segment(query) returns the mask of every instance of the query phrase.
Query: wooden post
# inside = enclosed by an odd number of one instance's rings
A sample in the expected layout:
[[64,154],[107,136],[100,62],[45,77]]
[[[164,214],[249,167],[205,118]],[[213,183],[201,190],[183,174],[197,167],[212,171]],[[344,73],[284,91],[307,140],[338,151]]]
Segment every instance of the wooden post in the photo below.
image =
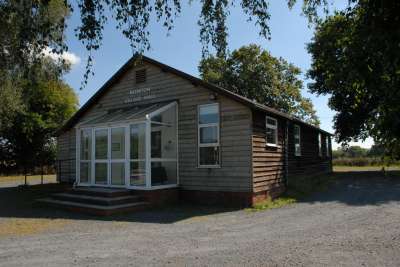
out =
[[43,168],[43,164],[41,164],[41,183],[42,185],[44,181],[43,180],[43,175],[44,171]]
[[26,187],[27,184],[27,170],[25,165],[24,170],[25,182],[24,183]]

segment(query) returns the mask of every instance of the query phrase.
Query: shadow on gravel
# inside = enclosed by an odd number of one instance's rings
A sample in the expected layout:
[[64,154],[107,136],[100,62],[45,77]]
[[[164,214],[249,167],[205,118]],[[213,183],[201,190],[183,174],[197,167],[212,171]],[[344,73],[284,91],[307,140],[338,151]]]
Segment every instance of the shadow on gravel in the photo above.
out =
[[63,191],[67,188],[59,184],[52,184],[50,185],[37,185],[25,187],[0,188],[0,222],[2,218],[25,218],[30,219],[34,218],[83,220],[112,221],[131,222],[154,223],[166,224],[197,217],[201,217],[219,213],[234,211],[235,209],[220,207],[216,207],[192,205],[176,205],[159,208],[152,208],[145,211],[135,212],[124,214],[104,217],[87,215],[81,213],[66,211],[55,208],[38,206],[35,202],[36,199],[42,198],[54,193]]
[[368,205],[381,205],[393,201],[400,202],[400,171],[386,171],[386,173],[379,171],[350,171],[346,172],[335,172],[333,175],[333,182],[329,185],[329,189],[322,192],[316,192],[301,202],[340,202],[349,205],[357,206]]
[[[0,188],[0,220],[3,218],[35,218],[85,220],[112,221],[153,223],[168,224],[192,218],[200,217],[234,211],[235,210],[222,207],[215,207],[191,205],[178,205],[161,208],[156,208],[141,212],[105,217],[98,217],[60,210],[61,209],[39,207],[34,203],[35,199],[45,197],[52,193],[63,191],[65,188],[58,184],[51,185],[41,185],[25,187],[4,188]],[[337,172],[333,174],[333,181],[326,190],[315,193],[301,201],[306,203],[339,202],[349,205],[355,206],[370,205],[379,205],[393,201],[400,202],[400,171],[389,171],[384,176],[382,172],[367,171],[369,172],[352,172]]]

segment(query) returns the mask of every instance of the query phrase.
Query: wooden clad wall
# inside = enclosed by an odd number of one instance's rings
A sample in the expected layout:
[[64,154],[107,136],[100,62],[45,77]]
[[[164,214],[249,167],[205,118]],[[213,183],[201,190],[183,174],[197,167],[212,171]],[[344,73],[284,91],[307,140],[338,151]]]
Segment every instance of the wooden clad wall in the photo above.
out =
[[[85,113],[80,122],[84,121],[102,114],[107,110],[134,105],[139,103],[132,103],[128,104],[124,102],[129,96],[129,90],[149,87],[154,98],[140,101],[142,104],[173,100],[179,100],[179,172],[180,184],[183,189],[198,190],[244,192],[251,192],[252,188],[251,177],[251,131],[252,117],[251,110],[247,107],[222,95],[218,95],[216,101],[220,104],[221,120],[220,136],[221,148],[221,168],[211,169],[205,169],[197,168],[197,105],[211,103],[209,90],[193,84],[189,81],[145,62],[145,65],[136,69],[147,68],[147,79],[145,83],[135,84],[135,70],[131,69],[116,83],[107,92],[92,108]],[[62,149],[68,132],[59,137],[60,149],[59,158],[65,157],[65,149]],[[75,138],[72,143],[67,146],[75,146]]]
[[265,113],[261,112],[253,112],[253,126],[252,141],[253,153],[252,157],[253,163],[253,192],[257,193],[264,191],[277,191],[284,189],[285,183],[284,179],[285,175],[285,120],[272,115],[268,115],[278,120],[278,146],[276,147],[266,146],[266,136]]
[[289,181],[297,176],[313,175],[332,171],[331,156],[331,150],[328,158],[326,155],[326,143],[325,139],[330,137],[322,132],[322,156],[319,156],[318,149],[318,135],[319,131],[310,127],[304,125],[296,124],[300,126],[301,136],[301,156],[295,156],[294,147],[294,123],[290,123],[288,130],[289,134],[288,147],[288,159]]
[[76,158],[76,134],[75,129],[71,129],[58,137],[57,142],[57,170],[58,180],[64,182],[72,182],[75,180]]
[[[327,134],[322,133],[322,156],[319,156],[318,149],[318,130],[303,124],[298,124],[301,128],[301,156],[295,156],[294,149],[294,125],[291,121],[268,114],[268,116],[278,119],[278,147],[267,146],[266,141],[265,112],[254,112],[253,113],[253,122],[252,145],[253,153],[252,157],[253,165],[253,192],[257,195],[262,192],[270,192],[265,195],[274,196],[284,191],[287,180],[290,184],[290,180],[300,176],[314,175],[332,171],[331,150],[331,141],[329,146],[330,154],[326,157],[326,144],[325,138],[329,138]],[[286,123],[288,127],[287,145],[285,145]],[[287,158],[286,160],[285,149],[287,149]]]

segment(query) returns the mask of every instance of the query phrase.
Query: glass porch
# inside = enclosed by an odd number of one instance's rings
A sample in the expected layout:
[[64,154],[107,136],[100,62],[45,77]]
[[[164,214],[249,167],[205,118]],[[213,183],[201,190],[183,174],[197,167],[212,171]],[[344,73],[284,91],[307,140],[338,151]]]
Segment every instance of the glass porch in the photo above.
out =
[[77,149],[78,153],[77,176],[78,185],[88,186],[119,187],[141,189],[150,189],[176,186],[178,182],[178,163],[177,159],[178,153],[177,117],[178,107],[176,102],[165,104],[156,104],[123,110],[115,110],[101,116],[78,125],[77,132]]

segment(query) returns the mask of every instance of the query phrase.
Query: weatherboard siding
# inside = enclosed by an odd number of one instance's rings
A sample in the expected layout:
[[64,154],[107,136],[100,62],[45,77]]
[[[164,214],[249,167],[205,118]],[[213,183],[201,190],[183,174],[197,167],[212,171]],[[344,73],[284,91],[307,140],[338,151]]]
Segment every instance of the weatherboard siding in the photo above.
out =
[[[300,124],[290,123],[288,130],[289,134],[288,147],[288,160],[289,182],[297,177],[307,176],[330,172],[332,171],[332,162],[331,156],[326,157],[326,149],[325,138],[329,138],[327,134],[322,133],[322,156],[319,156],[318,145],[318,135],[319,131],[314,129]],[[300,126],[301,144],[301,156],[295,156],[294,149],[294,125]],[[330,151],[329,155],[331,155],[331,147],[329,147]]]
[[76,158],[76,134],[75,129],[70,129],[62,134],[62,135],[58,137],[57,142],[57,167],[56,165],[57,171],[57,179],[62,182],[72,182],[75,180]]
[[[318,145],[318,134],[320,131],[304,124],[297,124],[270,114],[259,112],[253,112],[252,152],[253,170],[253,191],[255,194],[267,191],[267,195],[274,195],[273,192],[281,192],[285,190],[287,184],[299,177],[309,177],[324,173],[332,172],[331,146],[329,146],[330,153],[328,157],[326,154],[325,138],[330,138],[326,133],[322,133],[322,156],[319,156]],[[265,118],[266,114],[278,120],[278,147],[273,147],[266,145],[266,135]],[[295,156],[294,145],[294,125],[300,126],[301,132],[301,156]],[[286,126],[288,132],[286,140]],[[285,151],[287,148],[287,158]]]
[[285,130],[286,120],[283,119],[270,114],[267,115],[278,120],[278,147],[267,146],[266,141],[266,131],[265,118],[266,114],[262,112],[253,112],[252,144],[253,178],[253,192],[255,193],[267,191],[272,191],[284,188],[285,182]]
[[[150,64],[144,63],[145,65],[136,69],[147,68],[147,82],[136,85],[134,67],[129,70],[115,83],[108,90],[80,119],[78,123],[91,119],[102,114],[110,109],[132,106],[137,103],[127,103],[123,102],[129,97],[129,90],[143,88],[150,88],[154,98],[137,102],[143,104],[175,100],[179,103],[178,121],[179,133],[179,178],[181,188],[189,190],[252,192],[251,173],[252,112],[249,108],[240,103],[222,95],[217,95],[216,101],[210,101],[210,95],[211,91],[201,86],[197,86],[190,81]],[[221,167],[212,169],[198,168],[197,163],[197,106],[206,103],[218,102],[220,106],[220,133]],[[58,159],[73,156],[75,159],[75,130],[73,129],[62,134],[59,138],[59,148]],[[75,165],[70,169],[75,172]],[[74,147],[73,151],[69,147]]]

